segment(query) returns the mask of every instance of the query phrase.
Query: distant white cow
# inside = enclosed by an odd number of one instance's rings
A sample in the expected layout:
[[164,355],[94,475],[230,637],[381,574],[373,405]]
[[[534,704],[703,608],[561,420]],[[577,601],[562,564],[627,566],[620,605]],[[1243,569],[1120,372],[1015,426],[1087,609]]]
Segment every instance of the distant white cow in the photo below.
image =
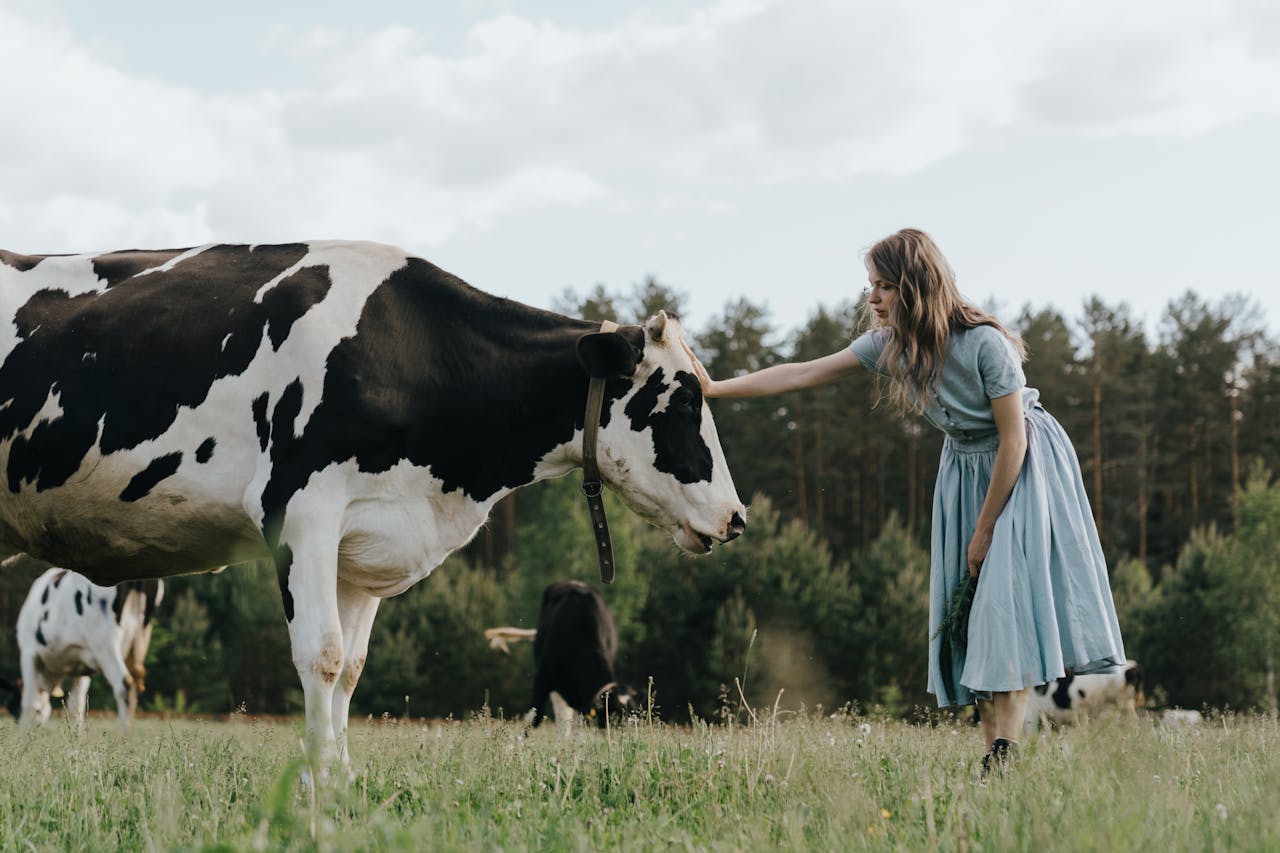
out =
[[1141,669],[1135,661],[1129,660],[1124,664],[1103,672],[1084,674],[1067,673],[1064,677],[1034,688],[1030,694],[1025,719],[1029,726],[1044,724],[1070,724],[1106,709],[1115,709],[1133,716],[1143,701]]
[[77,728],[82,727],[91,674],[101,672],[109,682],[115,697],[122,733],[136,707],[137,694],[144,689],[144,660],[151,639],[154,612],[163,595],[163,580],[125,582],[111,588],[94,584],[85,577],[65,569],[51,568],[36,580],[18,616],[17,632],[22,674],[21,724],[44,723],[51,714],[50,695],[66,677],[73,680],[66,694],[67,712]]

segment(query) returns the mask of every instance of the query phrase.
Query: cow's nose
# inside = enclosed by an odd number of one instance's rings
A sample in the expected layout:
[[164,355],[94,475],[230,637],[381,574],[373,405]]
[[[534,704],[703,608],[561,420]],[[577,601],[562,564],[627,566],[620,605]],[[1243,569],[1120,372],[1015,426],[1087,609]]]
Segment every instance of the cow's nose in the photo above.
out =
[[744,520],[736,510],[732,515],[729,522],[725,541],[731,541],[742,535],[745,530],[746,525]]

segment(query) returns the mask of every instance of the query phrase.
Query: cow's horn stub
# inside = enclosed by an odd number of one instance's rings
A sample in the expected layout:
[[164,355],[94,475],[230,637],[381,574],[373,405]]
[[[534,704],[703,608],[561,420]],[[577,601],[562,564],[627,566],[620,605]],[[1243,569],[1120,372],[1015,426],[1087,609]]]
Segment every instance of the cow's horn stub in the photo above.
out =
[[665,311],[661,309],[646,322],[645,328],[648,335],[654,342],[661,342],[663,339],[666,325],[668,320],[668,316]]

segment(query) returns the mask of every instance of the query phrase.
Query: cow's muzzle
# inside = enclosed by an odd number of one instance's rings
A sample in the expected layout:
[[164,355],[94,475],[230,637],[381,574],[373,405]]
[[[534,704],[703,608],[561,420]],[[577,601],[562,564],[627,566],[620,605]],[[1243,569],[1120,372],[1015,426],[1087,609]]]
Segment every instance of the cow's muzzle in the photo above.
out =
[[746,527],[746,523],[739,512],[735,511],[732,515],[727,527],[726,534],[723,541],[727,542],[737,538],[745,532]]
[[[746,524],[740,512],[734,511],[725,527],[713,534],[700,531],[688,524],[684,525],[684,531],[690,543],[681,543],[678,536],[677,541],[687,550],[693,552],[710,553],[715,543],[726,543],[739,537],[745,530]],[[697,543],[696,547],[691,547],[691,543]]]

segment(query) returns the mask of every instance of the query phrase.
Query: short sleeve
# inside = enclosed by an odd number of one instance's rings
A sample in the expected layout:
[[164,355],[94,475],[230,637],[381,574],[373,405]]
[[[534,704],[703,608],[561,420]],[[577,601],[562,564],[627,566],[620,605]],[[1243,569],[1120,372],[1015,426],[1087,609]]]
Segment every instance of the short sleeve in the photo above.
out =
[[884,371],[879,364],[879,360],[886,344],[887,332],[882,329],[873,329],[864,333],[852,342],[849,348],[859,359],[865,369],[871,372],[883,373]]
[[999,398],[1025,387],[1026,381],[1019,356],[1011,341],[997,329],[989,327],[980,327],[982,334],[977,356],[978,369],[982,379],[985,394],[988,399]]

